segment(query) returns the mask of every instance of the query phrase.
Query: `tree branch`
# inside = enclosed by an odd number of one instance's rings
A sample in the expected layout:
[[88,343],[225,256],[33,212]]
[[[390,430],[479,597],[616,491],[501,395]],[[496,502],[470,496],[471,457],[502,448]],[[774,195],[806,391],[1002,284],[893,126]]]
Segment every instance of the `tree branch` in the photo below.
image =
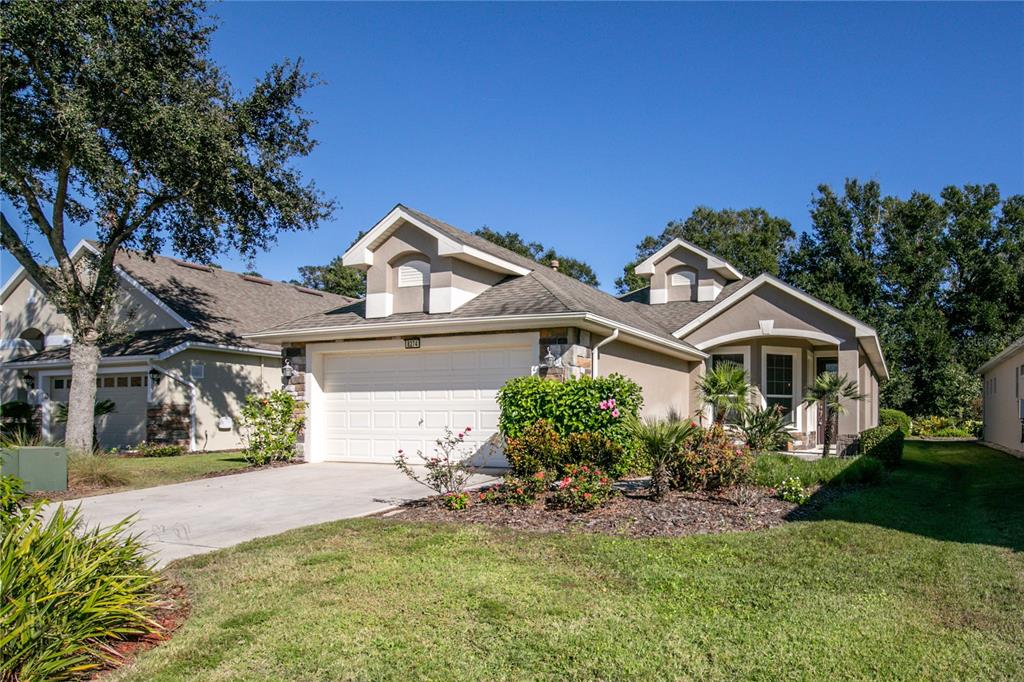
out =
[[0,211],[0,244],[12,254],[29,275],[43,290],[49,298],[57,294],[58,285],[49,273],[39,263],[9,222],[5,214]]

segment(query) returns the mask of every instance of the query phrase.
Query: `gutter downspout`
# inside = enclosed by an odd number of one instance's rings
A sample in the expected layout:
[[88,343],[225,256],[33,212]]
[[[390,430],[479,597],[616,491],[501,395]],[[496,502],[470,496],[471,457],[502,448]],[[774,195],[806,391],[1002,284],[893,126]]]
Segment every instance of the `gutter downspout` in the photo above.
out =
[[189,387],[189,394],[190,398],[189,411],[190,420],[189,431],[190,444],[189,452],[197,452],[196,433],[196,407],[198,387],[192,382],[176,376],[170,372],[160,367],[154,365],[152,361],[147,361],[150,368],[168,377],[172,380]]
[[594,346],[592,350],[593,354],[592,363],[592,378],[597,378],[600,353],[599,349],[603,346],[616,340],[619,336],[620,331],[619,328],[614,328],[611,335],[610,335]]

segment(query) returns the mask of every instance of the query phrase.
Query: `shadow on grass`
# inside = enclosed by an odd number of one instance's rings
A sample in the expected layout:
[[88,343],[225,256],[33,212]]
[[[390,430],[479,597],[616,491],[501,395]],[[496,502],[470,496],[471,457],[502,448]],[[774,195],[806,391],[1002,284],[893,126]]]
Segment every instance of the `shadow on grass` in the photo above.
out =
[[831,502],[827,501],[832,491],[821,490],[821,509],[802,518],[810,520],[837,520],[874,525],[945,541],[1001,546],[1017,551],[1024,551],[1024,461],[971,442],[933,442],[907,440],[902,465],[888,474],[880,484],[854,491]]

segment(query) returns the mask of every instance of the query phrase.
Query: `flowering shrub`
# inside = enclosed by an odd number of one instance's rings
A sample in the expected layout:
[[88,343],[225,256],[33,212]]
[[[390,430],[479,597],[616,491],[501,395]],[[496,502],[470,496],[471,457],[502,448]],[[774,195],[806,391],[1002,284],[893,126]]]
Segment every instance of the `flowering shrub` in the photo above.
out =
[[951,417],[925,416],[913,420],[910,433],[905,434],[926,437],[959,437],[963,438],[980,437],[983,425],[981,421],[968,419],[960,420]]
[[602,434],[631,455],[635,450],[635,445],[623,423],[624,418],[637,415],[643,403],[642,393],[639,385],[624,376],[615,374],[604,377],[593,378],[586,376],[563,382],[546,380],[536,376],[511,378],[499,391],[497,398],[501,411],[498,428],[508,441],[520,438],[526,430],[540,420],[546,420],[559,436],[566,437],[574,433],[592,432]]
[[585,465],[572,465],[566,469],[565,476],[556,482],[553,503],[556,507],[566,508],[572,511],[579,512],[592,510],[609,499],[613,495],[612,480],[598,468]]
[[282,390],[276,390],[267,395],[249,395],[241,411],[241,425],[246,444],[243,454],[248,461],[257,465],[264,465],[274,461],[288,461],[294,456],[296,443],[305,418],[298,412],[301,405],[292,394]]
[[469,495],[465,492],[461,492],[457,493],[447,493],[442,499],[444,505],[447,509],[455,511],[465,510],[469,503]]
[[809,497],[799,477],[791,477],[783,480],[776,489],[776,496],[785,501],[803,505]]
[[519,476],[529,476],[546,468],[557,470],[563,463],[568,452],[568,444],[555,430],[549,421],[542,419],[524,429],[520,437],[507,439],[505,453],[513,473]]
[[546,490],[550,483],[552,477],[543,470],[523,478],[513,476],[506,476],[500,489],[506,503],[513,505],[531,505]]
[[693,490],[715,490],[721,488],[729,488],[750,481],[753,457],[748,446],[737,446],[733,444],[721,425],[715,425],[698,433],[676,459],[672,466],[674,483],[677,487]]
[[411,479],[442,495],[463,494],[466,484],[476,470],[467,462],[476,447],[465,443],[466,435],[473,430],[468,425],[464,430],[456,434],[446,425],[442,437],[435,441],[434,455],[426,458],[421,451],[417,451],[417,456],[424,460],[425,473],[418,473],[409,462],[407,453],[400,449],[394,461],[399,470]]

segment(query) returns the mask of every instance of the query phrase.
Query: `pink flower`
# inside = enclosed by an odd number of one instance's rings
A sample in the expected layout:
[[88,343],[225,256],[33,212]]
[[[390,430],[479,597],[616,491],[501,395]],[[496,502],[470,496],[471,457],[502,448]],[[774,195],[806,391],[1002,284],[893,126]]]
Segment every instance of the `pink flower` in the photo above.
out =
[[611,408],[615,408],[616,404],[616,402],[614,398],[608,400],[608,406]]
[[693,421],[691,421],[690,424],[691,427],[694,428],[698,425]]
[[472,429],[470,426],[466,426],[464,430],[467,434],[468,433],[472,431]]
[[558,485],[559,490],[564,489],[570,485],[572,479],[568,477],[566,477],[566,478],[560,481]]
[[592,496],[592,494],[590,493],[584,493],[583,495],[584,499],[588,499],[589,500]]
[[612,412],[612,416],[613,418],[617,418],[620,416],[620,412],[616,409],[615,408]]
[[399,455],[403,454],[404,452],[404,450],[400,449],[397,451]]
[[534,474],[534,478],[538,480],[542,480],[545,478],[545,474],[543,471],[539,471]]
[[600,409],[603,410],[607,410],[609,405],[607,400],[602,400],[599,404]]
[[462,440],[465,438],[465,434],[460,432],[458,435],[458,439],[461,440]]

